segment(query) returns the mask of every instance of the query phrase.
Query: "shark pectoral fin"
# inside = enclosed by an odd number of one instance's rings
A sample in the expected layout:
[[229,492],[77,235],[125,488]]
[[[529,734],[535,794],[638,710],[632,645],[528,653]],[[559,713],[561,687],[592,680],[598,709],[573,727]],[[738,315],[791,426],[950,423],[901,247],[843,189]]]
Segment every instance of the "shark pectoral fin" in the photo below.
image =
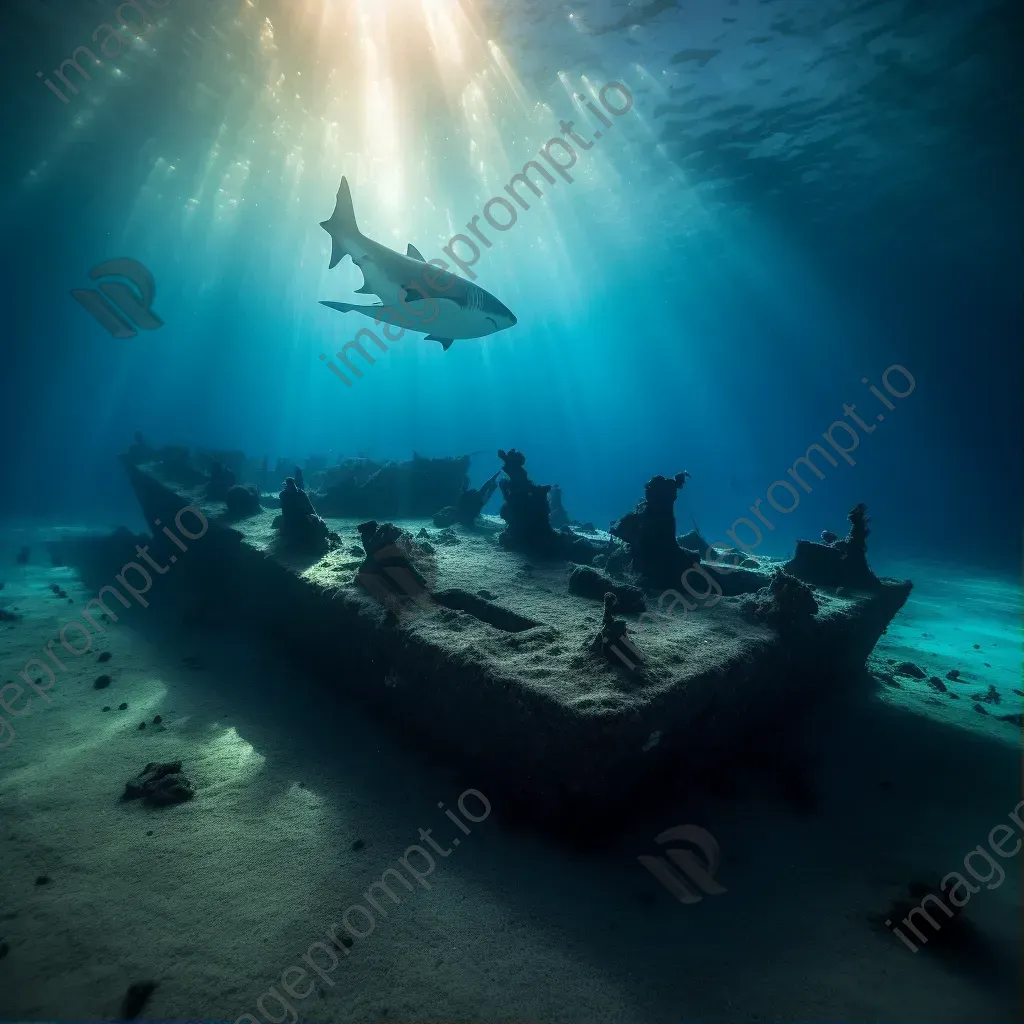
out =
[[347,303],[330,301],[324,300],[320,300],[320,304],[324,305],[341,312],[348,312],[357,307]]
[[415,246],[409,243],[407,247],[407,256],[422,262],[426,262],[424,258]]
[[355,294],[376,294],[365,280],[363,284],[360,288],[355,289]]
[[441,344],[444,351],[447,351],[453,343],[453,339],[449,338],[444,338],[432,335],[427,335],[425,340],[432,340],[437,341]]

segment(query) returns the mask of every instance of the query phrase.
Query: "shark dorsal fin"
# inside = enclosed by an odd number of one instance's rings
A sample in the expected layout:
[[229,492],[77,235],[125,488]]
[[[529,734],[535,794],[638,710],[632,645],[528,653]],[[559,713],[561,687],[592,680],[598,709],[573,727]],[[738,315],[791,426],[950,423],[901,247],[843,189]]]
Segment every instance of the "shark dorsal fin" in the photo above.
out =
[[407,249],[407,256],[422,262],[426,262],[424,258],[415,246],[411,243],[409,243]]

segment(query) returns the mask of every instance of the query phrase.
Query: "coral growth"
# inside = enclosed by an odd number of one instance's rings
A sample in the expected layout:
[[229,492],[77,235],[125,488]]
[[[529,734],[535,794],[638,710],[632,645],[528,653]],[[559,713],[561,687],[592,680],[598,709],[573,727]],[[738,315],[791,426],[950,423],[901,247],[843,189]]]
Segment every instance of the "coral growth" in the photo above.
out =
[[549,522],[555,530],[561,530],[569,526],[570,519],[563,504],[561,487],[557,484],[553,484],[548,495],[549,509]]
[[316,512],[306,492],[298,488],[294,478],[290,477],[285,480],[285,487],[279,494],[281,515],[274,520],[282,541],[289,545],[312,554],[325,552],[338,543],[337,534],[331,532],[327,524]]
[[261,511],[260,496],[258,490],[252,486],[235,485],[228,489],[225,499],[228,513],[231,518],[246,518],[257,514]]
[[628,638],[628,626],[624,620],[616,618],[614,614],[618,601],[614,593],[609,592],[604,595],[604,606],[602,626],[593,643],[593,648],[614,664],[621,664],[631,671],[637,671],[644,658]]
[[503,547],[541,557],[565,557],[581,563],[589,563],[596,555],[609,553],[610,545],[606,542],[585,540],[568,529],[554,530],[550,522],[549,496],[553,485],[537,485],[530,480],[525,469],[525,455],[515,449],[498,451],[506,477],[498,483],[504,500],[498,513],[508,525],[497,540]]
[[366,556],[355,577],[355,582],[381,601],[395,614],[411,606],[429,602],[431,580],[413,563],[414,556],[434,576],[434,564],[429,552],[420,545],[420,551],[416,551],[417,546],[409,534],[391,523],[380,524],[373,520],[359,524],[358,529]]
[[879,579],[871,572],[867,562],[867,538],[870,533],[865,505],[861,503],[849,512],[851,526],[847,538],[835,539],[835,535],[827,531],[822,534],[823,543],[803,540],[797,541],[794,557],[785,567],[788,572],[806,582],[819,587],[841,587],[857,590],[878,590],[881,586]]
[[783,635],[801,632],[809,628],[819,607],[810,587],[782,569],[777,569],[768,587],[758,593],[753,608],[756,618]]
[[674,503],[689,474],[684,471],[671,478],[656,475],[645,484],[645,496],[632,512],[628,513],[612,526],[611,533],[625,542],[629,547],[634,571],[651,587],[670,587],[675,585],[684,571],[700,562],[700,553],[680,547],[676,539]]
[[525,469],[525,455],[515,449],[497,451],[506,476],[499,484],[504,501],[499,513],[508,526],[499,537],[500,544],[508,549],[554,555],[561,546],[561,536],[550,526],[548,497],[551,485],[537,485],[530,480]]

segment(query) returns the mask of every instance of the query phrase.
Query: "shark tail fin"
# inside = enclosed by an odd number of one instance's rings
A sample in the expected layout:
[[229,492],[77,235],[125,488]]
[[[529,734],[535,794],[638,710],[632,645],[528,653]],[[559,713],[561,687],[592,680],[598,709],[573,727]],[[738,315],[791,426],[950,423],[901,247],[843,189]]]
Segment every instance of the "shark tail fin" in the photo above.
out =
[[335,209],[330,219],[319,224],[331,235],[332,247],[329,269],[335,267],[349,252],[347,245],[348,240],[358,238],[360,234],[355,217],[350,188],[346,178],[342,177],[337,195]]

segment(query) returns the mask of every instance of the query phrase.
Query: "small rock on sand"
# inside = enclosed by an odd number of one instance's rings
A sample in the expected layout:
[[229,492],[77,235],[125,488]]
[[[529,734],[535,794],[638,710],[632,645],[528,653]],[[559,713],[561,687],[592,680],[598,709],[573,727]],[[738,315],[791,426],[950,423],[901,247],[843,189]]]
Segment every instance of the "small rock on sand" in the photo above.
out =
[[898,664],[894,672],[916,678],[925,678],[926,674],[922,669],[912,662],[906,661]]
[[128,800],[142,798],[153,806],[165,806],[190,800],[194,795],[194,790],[190,781],[181,773],[182,762],[149,763],[137,777],[126,783],[122,800]]

